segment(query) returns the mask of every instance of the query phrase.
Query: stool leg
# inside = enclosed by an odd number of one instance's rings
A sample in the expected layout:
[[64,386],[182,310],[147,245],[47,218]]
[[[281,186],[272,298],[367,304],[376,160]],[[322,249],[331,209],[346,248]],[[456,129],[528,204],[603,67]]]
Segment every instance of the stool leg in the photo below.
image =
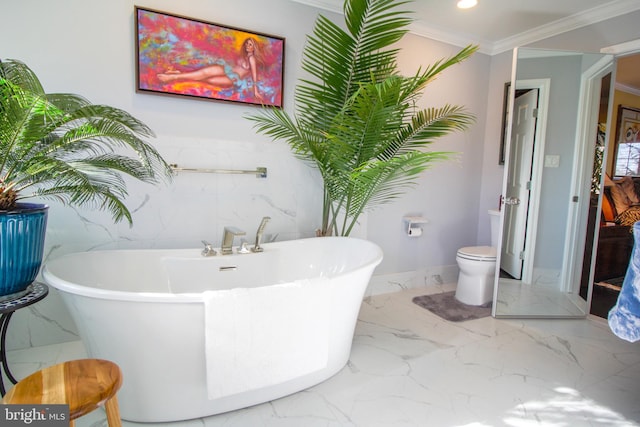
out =
[[112,398],[106,401],[105,406],[108,424],[109,427],[122,427],[119,411],[118,403],[116,394]]
[[75,427],[75,420],[70,420],[69,425],[71,427]]

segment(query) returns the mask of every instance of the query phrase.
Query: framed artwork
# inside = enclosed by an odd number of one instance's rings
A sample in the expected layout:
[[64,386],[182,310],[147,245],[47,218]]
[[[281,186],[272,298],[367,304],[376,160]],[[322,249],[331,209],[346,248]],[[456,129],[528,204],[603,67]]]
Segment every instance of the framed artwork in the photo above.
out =
[[282,107],[285,38],[249,31],[135,6],[136,48],[136,91],[167,95],[175,95],[269,106]]
[[616,123],[615,144],[615,177],[624,176],[640,176],[640,108],[630,107],[619,105]]

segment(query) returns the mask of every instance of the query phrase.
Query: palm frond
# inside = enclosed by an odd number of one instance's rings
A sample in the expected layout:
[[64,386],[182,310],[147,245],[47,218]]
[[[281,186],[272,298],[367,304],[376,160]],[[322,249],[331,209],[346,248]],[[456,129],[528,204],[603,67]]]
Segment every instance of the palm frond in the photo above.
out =
[[[39,80],[34,72],[24,63],[20,61],[10,60],[0,61],[0,78],[5,82],[10,82],[17,87],[25,91],[30,93],[44,95],[44,90]],[[2,66],[3,63],[9,66]]]
[[[409,12],[396,10],[405,1],[391,0],[352,0],[345,2],[345,20],[349,32],[345,31],[333,22],[321,16],[317,21],[312,34],[308,37],[303,56],[302,68],[318,79],[318,86],[310,81],[297,87],[296,102],[306,105],[305,109],[313,111],[317,108],[328,113],[330,117],[334,115],[353,93],[357,88],[359,82],[368,79],[372,73],[378,78],[387,77],[394,69],[398,49],[384,49],[401,39],[407,31],[406,26],[412,21],[408,16]],[[317,99],[322,99],[324,103],[318,104]]]
[[[155,183],[172,177],[171,170],[158,151],[144,140],[155,135],[149,127],[123,110],[105,105],[94,105],[82,96],[64,93],[46,94],[34,73],[22,62],[15,60],[0,61],[0,193],[17,193],[15,200],[36,196],[53,197],[73,205],[90,204],[111,212],[115,222],[125,219],[131,224],[132,218],[123,201],[127,194],[123,174],[144,182]],[[11,209],[12,205],[1,205],[0,209]]]

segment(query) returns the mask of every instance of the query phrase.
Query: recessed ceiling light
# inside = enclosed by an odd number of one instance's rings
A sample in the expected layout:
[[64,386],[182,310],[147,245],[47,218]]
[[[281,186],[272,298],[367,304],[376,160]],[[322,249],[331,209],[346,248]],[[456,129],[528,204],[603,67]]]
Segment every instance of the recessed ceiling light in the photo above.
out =
[[457,7],[463,9],[465,9],[473,7],[477,5],[477,0],[459,0],[457,4]]

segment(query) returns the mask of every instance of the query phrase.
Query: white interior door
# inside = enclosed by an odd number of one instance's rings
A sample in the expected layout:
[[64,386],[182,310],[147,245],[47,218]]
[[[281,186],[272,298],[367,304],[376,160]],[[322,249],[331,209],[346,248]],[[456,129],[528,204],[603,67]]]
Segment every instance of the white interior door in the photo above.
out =
[[538,89],[532,89],[515,99],[512,118],[513,122],[510,145],[510,172],[507,179],[506,192],[503,200],[504,218],[504,232],[501,257],[501,269],[516,279],[521,279],[522,275],[528,213],[536,123],[536,116],[538,101]]

